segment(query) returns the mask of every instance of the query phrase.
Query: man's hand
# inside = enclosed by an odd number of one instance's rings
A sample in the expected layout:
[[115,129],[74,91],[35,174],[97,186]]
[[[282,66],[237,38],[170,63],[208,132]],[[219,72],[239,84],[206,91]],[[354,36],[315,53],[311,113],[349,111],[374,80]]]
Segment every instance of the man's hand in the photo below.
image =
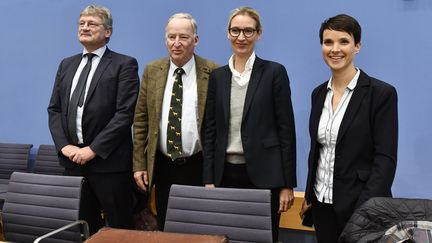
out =
[[284,212],[291,208],[294,202],[294,196],[293,189],[289,188],[281,188],[279,196],[280,196],[279,201],[280,199],[279,211],[278,211],[279,213]]
[[146,191],[147,191],[148,181],[148,175],[147,171],[135,171],[134,174],[134,178],[136,183],[141,190]]
[[205,187],[210,188],[215,188],[215,185],[213,184],[205,184]]
[[69,156],[69,159],[76,163],[80,165],[84,165],[85,164],[89,161],[96,157],[96,153],[88,146],[87,146],[77,150],[74,155]]
[[76,146],[72,145],[67,145],[61,149],[62,154],[66,157],[68,157],[71,161],[72,159],[75,154],[80,148]]

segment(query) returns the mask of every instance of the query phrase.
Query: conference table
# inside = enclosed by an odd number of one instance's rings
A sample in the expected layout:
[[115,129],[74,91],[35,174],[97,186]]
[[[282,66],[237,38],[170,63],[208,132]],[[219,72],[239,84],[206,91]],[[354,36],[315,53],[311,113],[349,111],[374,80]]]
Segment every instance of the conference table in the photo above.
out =
[[227,236],[221,235],[204,235],[194,234],[176,233],[156,231],[143,231],[133,230],[117,229],[106,227],[104,227],[84,242],[87,243],[133,243],[137,242],[154,243],[174,243],[172,242],[180,243],[184,242],[191,243],[224,243],[229,242]]

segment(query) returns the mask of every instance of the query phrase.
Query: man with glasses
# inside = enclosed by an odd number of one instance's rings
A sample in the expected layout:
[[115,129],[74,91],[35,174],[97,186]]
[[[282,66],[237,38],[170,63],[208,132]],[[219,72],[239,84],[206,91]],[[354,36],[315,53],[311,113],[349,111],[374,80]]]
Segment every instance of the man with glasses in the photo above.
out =
[[170,17],[166,26],[166,46],[169,53],[169,57],[154,61],[147,65],[144,72],[135,112],[134,125],[134,158],[133,163],[134,177],[137,184],[142,190],[149,190],[155,184],[157,216],[159,229],[163,231],[169,192],[171,184],[202,185],[202,157],[200,137],[206,99],[209,74],[217,65],[194,54],[195,47],[198,43],[197,24],[191,15],[186,13],[177,13]]
[[58,152],[60,162],[65,168],[65,174],[72,176],[85,176],[85,182],[83,186],[82,202],[80,210],[80,218],[85,220],[89,223],[91,235],[105,224],[105,220],[101,216],[102,210],[110,227],[121,228],[132,228],[132,176],[131,172],[133,147],[132,142],[131,128],[134,110],[139,87],[138,66],[136,59],[131,57],[116,53],[107,48],[107,44],[112,34],[112,17],[109,9],[99,6],[89,5],[80,14],[78,25],[78,39],[84,48],[82,53],[64,59],[59,66],[48,109],[49,117],[49,127]]

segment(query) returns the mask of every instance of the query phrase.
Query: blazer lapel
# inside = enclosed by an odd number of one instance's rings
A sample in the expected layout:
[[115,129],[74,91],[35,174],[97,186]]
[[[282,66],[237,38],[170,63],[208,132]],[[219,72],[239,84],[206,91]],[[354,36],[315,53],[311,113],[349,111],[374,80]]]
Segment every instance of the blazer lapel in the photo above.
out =
[[203,59],[196,55],[195,56],[196,65],[197,85],[197,91],[198,113],[198,120],[199,122],[198,127],[199,125],[198,131],[202,130],[201,129],[201,125],[203,120],[205,108],[207,94],[208,86],[209,75],[211,71],[209,67],[208,67]]
[[66,90],[65,101],[67,102],[63,102],[64,106],[64,107],[61,108],[64,110],[68,110],[69,102],[70,101],[71,89],[73,81],[74,76],[77,70],[82,58],[82,54],[78,54],[74,59],[71,64],[68,68],[68,71],[65,72],[65,76],[63,80],[65,80],[65,86],[66,84],[65,92]]
[[154,83],[154,96],[155,106],[154,108],[156,112],[156,117],[161,117],[162,104],[164,96],[165,86],[166,86],[169,69],[169,58],[167,58],[167,59],[163,61],[163,64],[159,66],[155,66],[151,73],[150,72],[148,77],[152,79],[152,83]]
[[97,86],[97,84],[101,77],[104,72],[108,66],[112,61],[112,55],[111,51],[107,48],[98,65],[92,78],[89,89],[88,90],[85,102],[85,106],[88,103],[91,98],[94,91]]
[[245,99],[244,106],[242,121],[244,120],[246,116],[251,104],[255,93],[260,81],[261,81],[261,77],[263,72],[263,68],[264,62],[263,60],[257,57],[256,58],[253,67],[252,73],[250,79],[247,90]]
[[223,99],[223,103],[224,119],[225,120],[227,124],[229,124],[230,106],[230,97],[231,91],[232,73],[228,65],[224,66],[224,71],[223,75],[221,82],[219,82],[215,85],[221,85],[221,92],[222,90],[221,98]]
[[319,122],[322,112],[322,108],[323,108],[327,93],[327,83],[326,81],[319,89],[313,98],[313,105],[311,113],[310,121],[311,137],[315,139],[316,141],[318,130]]
[[363,71],[361,71],[357,84],[354,90],[351,98],[343,118],[339,129],[338,136],[336,144],[337,145],[346,132],[357,113],[361,103],[364,97],[367,93],[368,92],[368,88],[366,88],[370,85],[369,78]]

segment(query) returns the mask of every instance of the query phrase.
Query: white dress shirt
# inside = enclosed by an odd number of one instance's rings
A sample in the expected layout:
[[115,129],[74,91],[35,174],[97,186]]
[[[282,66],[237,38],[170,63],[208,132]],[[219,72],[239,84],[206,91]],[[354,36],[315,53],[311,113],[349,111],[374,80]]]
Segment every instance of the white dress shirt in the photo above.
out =
[[244,86],[245,85],[249,82],[251,75],[253,67],[254,62],[256,58],[255,52],[254,51],[248,59],[245,65],[245,70],[241,73],[234,69],[234,54],[230,57],[229,62],[229,67],[232,73],[232,81],[237,82],[240,86]]
[[355,88],[356,86],[360,72],[357,68],[357,72],[346,88],[342,97],[335,111],[333,113],[332,102],[333,96],[332,81],[331,77],[327,85],[327,90],[328,90],[322,111],[318,128],[317,141],[322,145],[319,152],[320,152],[316,174],[316,178],[314,188],[315,195],[320,202],[331,204],[333,203],[333,180],[336,143],[339,130],[342,120]]
[[[201,149],[199,141],[198,124],[197,119],[198,121],[197,86],[197,80],[195,60],[193,56],[182,68],[185,72],[182,76],[183,89],[182,108],[182,118],[181,122],[182,136],[182,144],[183,156],[188,157],[200,151]],[[167,156],[167,129],[170,105],[171,105],[172,89],[176,74],[175,71],[178,67],[171,61],[164,93],[161,116],[160,123],[159,146],[159,150]]]
[[[91,83],[93,76],[102,57],[106,50],[106,45],[92,52],[92,53],[96,55],[92,58],[92,65],[91,69],[87,78],[86,86],[85,90],[84,103],[82,107],[77,107],[76,128],[78,140],[78,144],[83,144],[82,119],[83,113],[85,105],[85,101],[87,97],[87,93]],[[73,78],[70,95],[70,99],[71,98],[74,90],[77,85],[79,77],[87,62],[87,56],[84,56],[81,61],[75,74]],[[83,56],[89,52],[84,48]]]

